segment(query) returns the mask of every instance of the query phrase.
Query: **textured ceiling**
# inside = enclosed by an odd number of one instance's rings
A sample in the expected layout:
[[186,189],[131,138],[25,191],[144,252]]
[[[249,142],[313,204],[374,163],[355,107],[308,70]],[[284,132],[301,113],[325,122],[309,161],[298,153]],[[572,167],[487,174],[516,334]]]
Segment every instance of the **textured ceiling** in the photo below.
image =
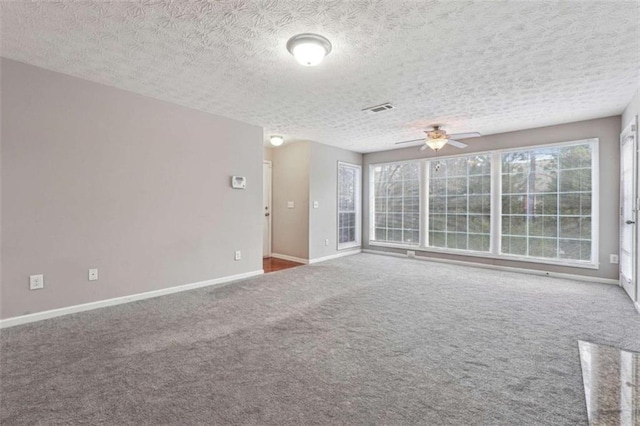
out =
[[[640,2],[612,1],[518,1],[288,0],[226,0],[179,2],[2,2],[2,56],[265,127],[265,134],[282,134],[291,139],[307,139],[362,152],[392,149],[395,142],[422,136],[421,130],[434,123],[442,123],[449,132],[477,131],[488,134],[619,114],[637,89],[640,77]],[[331,40],[334,50],[319,67],[300,67],[284,48],[289,37],[302,32],[318,32]],[[389,101],[397,108],[371,116],[360,109]]]

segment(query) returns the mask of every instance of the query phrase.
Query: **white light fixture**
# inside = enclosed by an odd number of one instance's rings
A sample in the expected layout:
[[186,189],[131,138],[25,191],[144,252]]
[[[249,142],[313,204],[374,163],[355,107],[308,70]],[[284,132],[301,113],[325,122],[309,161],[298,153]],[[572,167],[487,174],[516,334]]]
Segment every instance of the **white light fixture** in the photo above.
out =
[[286,46],[288,50],[302,66],[316,66],[331,52],[332,46],[328,39],[318,34],[304,33],[291,37],[288,41]]
[[448,140],[449,139],[443,138],[438,138],[434,139],[427,139],[426,144],[432,149],[436,152],[442,148],[447,144]]
[[270,137],[270,143],[274,146],[280,146],[283,144],[284,140],[282,136],[275,136],[275,135]]

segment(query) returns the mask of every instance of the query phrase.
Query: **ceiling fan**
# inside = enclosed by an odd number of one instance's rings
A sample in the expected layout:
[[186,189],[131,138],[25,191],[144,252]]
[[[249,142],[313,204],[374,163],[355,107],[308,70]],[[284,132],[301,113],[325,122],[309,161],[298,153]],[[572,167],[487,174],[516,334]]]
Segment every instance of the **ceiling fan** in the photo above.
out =
[[423,138],[399,142],[395,143],[397,144],[412,143],[410,142],[424,141],[424,144],[420,147],[420,151],[424,151],[428,146],[437,152],[447,144],[454,146],[461,149],[467,147],[468,145],[456,139],[464,139],[476,137],[480,137],[482,135],[478,132],[474,132],[451,134],[447,134],[445,130],[442,129],[440,125],[433,125],[431,130],[425,130],[427,138]]

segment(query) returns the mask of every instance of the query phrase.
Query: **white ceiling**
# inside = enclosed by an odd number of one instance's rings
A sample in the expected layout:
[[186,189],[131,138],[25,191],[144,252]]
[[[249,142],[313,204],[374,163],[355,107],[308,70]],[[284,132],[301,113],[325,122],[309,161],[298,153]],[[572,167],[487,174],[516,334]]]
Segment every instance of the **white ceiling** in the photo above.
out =
[[[640,83],[640,1],[527,1],[309,0],[225,0],[214,2],[129,2],[2,2],[2,56],[265,127],[265,134],[283,134],[289,139],[307,139],[362,152],[392,149],[395,142],[422,136],[421,130],[434,123],[442,123],[449,132],[477,131],[488,134],[620,114]],[[334,50],[319,67],[309,68],[298,65],[284,47],[289,37],[301,32],[316,32],[330,39]],[[393,103],[395,109],[371,116],[360,109],[385,102]]]

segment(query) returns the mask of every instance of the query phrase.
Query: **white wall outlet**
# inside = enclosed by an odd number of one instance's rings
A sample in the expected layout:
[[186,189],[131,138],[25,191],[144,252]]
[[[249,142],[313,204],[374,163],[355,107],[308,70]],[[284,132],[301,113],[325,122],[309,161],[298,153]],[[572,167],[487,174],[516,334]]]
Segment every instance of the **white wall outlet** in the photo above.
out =
[[30,290],[34,290],[41,289],[44,287],[44,275],[40,274],[38,275],[31,275],[30,278]]
[[619,256],[615,254],[610,254],[610,263],[614,264],[618,264],[619,262]]
[[287,204],[287,208],[289,209],[293,209],[294,207],[294,201],[288,201]]
[[416,252],[414,251],[412,251],[408,250],[407,252],[407,256],[411,258],[414,258],[416,256]]
[[314,209],[318,209],[319,207],[319,203],[318,201],[314,201],[313,203],[313,207]]
[[98,269],[89,269],[88,274],[88,280],[90,281],[94,281],[98,280]]
[[237,261],[241,260],[241,251],[237,250],[236,252],[235,250],[234,256],[234,260]]
[[325,246],[329,246],[329,239],[325,239]]

